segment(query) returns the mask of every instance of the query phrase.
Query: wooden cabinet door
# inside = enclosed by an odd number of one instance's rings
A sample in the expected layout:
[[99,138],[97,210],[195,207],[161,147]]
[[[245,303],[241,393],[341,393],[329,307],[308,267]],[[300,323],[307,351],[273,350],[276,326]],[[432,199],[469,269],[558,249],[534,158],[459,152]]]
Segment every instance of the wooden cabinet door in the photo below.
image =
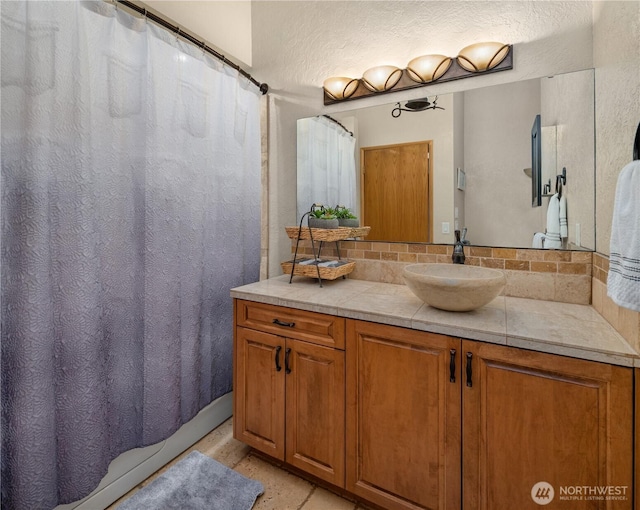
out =
[[286,381],[286,461],[290,464],[344,489],[345,407],[345,368],[343,351],[299,341],[287,339],[286,348],[288,358]]
[[[463,341],[466,377],[463,383],[463,509],[468,510],[537,510],[554,495],[549,507],[575,510],[598,509],[632,509],[632,466],[633,444],[632,417],[632,369],[477,342]],[[626,500],[602,501],[591,498],[565,499],[588,487],[607,487],[618,487],[620,492],[626,491]],[[549,485],[541,486],[532,494],[533,487],[541,481]],[[533,495],[538,497],[540,503],[534,502]]]
[[[461,431],[460,340],[439,335],[359,321],[349,320],[347,324],[347,463],[346,489],[387,509],[436,509],[447,510],[460,508],[460,443]],[[454,372],[451,378],[451,359],[452,355]]]
[[[236,332],[234,356],[234,437],[251,446],[280,460],[284,460],[285,446],[285,379],[284,360],[285,342],[284,338],[271,334],[244,328],[237,327]],[[276,365],[276,356],[278,356],[280,371]]]

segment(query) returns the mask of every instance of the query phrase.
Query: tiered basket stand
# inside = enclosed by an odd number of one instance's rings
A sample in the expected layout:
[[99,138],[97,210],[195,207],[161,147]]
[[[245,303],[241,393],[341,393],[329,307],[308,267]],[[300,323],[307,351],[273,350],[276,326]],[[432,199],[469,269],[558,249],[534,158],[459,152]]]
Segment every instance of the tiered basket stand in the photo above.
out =
[[[341,259],[339,241],[360,237],[364,237],[370,232],[370,227],[341,227],[334,229],[313,228],[300,226],[301,227],[286,227],[288,238],[296,240],[296,245],[293,260],[281,263],[283,272],[290,275],[290,284],[294,276],[303,276],[317,278],[321,288],[323,280],[335,280],[341,276],[343,277],[352,272],[355,266],[355,262]],[[324,261],[320,258],[323,242],[335,242],[339,261],[343,263],[335,267],[327,267],[319,265]],[[313,264],[299,264],[303,260],[298,258],[299,240],[311,240],[313,255]],[[320,243],[316,252],[316,242]]]

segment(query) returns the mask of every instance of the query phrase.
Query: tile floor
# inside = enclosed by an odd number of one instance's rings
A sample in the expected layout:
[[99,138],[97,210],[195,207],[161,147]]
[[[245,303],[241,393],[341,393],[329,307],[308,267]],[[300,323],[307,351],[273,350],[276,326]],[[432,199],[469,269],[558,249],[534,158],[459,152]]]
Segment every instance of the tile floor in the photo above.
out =
[[257,499],[254,510],[365,510],[369,507],[342,498],[331,492],[277,467],[263,460],[251,452],[250,448],[232,437],[232,418],[226,421],[172,461],[111,505],[105,510],[114,510],[126,499],[130,497],[138,490],[148,484],[174,464],[195,450],[207,455],[221,463],[250,478],[259,480],[265,488],[265,493]]

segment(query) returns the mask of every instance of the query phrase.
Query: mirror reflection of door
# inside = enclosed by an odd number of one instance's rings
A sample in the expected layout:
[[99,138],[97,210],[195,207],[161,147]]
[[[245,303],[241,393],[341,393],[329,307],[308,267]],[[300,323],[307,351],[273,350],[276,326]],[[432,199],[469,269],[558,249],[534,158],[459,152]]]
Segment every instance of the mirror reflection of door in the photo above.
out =
[[372,227],[367,237],[367,241],[432,242],[432,141],[424,141],[409,143],[361,148],[361,199],[363,224]]

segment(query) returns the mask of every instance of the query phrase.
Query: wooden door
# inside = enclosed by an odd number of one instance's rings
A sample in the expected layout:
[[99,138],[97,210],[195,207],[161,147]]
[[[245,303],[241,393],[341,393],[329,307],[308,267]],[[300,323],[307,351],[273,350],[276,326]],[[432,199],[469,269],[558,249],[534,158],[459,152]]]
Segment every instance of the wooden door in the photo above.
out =
[[285,444],[285,401],[284,338],[271,334],[244,328],[236,327],[236,333],[234,355],[235,362],[234,373],[234,437],[239,440],[284,462]]
[[[463,508],[482,510],[537,510],[542,506],[533,500],[535,495],[543,507],[553,497],[548,507],[575,510],[598,509],[632,509],[632,466],[633,444],[632,417],[632,369],[477,342],[463,341],[465,363],[470,353],[471,382],[466,376],[463,382]],[[626,492],[626,500],[602,501],[593,499],[571,500],[565,499],[585,487],[601,487],[612,486]],[[550,485],[535,485],[542,481]]]
[[288,354],[286,382],[286,459],[288,463],[344,489],[345,440],[345,374],[344,351],[295,340],[287,339],[286,348]]
[[[436,509],[447,510],[460,508],[460,440],[461,432],[460,409],[460,340],[439,335],[372,323],[350,320],[347,324],[347,490],[387,509]],[[450,373],[453,350],[453,379]]]
[[367,148],[361,148],[361,195],[363,225],[371,226],[371,230],[366,239],[371,241],[432,242],[432,200],[431,141],[411,143]]

